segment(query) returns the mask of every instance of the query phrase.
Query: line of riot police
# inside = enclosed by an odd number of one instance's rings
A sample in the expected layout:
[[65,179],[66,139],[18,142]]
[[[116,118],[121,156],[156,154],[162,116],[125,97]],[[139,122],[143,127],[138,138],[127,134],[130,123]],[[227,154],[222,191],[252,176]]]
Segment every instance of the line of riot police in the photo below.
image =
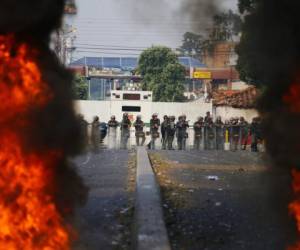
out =
[[[170,116],[164,115],[162,123],[158,117],[158,114],[153,114],[150,123],[150,132],[146,132],[145,128],[146,126],[140,115],[137,116],[135,121],[132,123],[127,113],[124,113],[121,123],[117,121],[113,115],[107,124],[99,122],[99,117],[95,117],[92,123],[88,124],[81,115],[79,119],[86,139],[87,137],[87,126],[91,124],[91,144],[95,149],[106,135],[106,130],[108,129],[109,142],[113,145],[117,146],[117,130],[119,126],[121,132],[120,139],[120,146],[123,150],[127,148],[131,128],[134,127],[135,131],[136,145],[143,146],[146,141],[146,135],[150,135],[151,140],[147,145],[149,149],[157,149],[157,141],[161,138],[162,150],[175,150],[174,142],[176,137],[177,141],[177,150],[186,150],[190,126],[188,121],[186,115],[180,115],[176,121],[176,116]],[[246,150],[247,146],[251,144],[251,151],[258,152],[258,143],[262,142],[263,140],[259,118],[254,118],[250,125],[243,117],[237,118],[232,118],[223,122],[220,116],[214,122],[210,112],[207,112],[205,117],[199,117],[192,127],[194,131],[193,146],[194,150],[230,150],[234,151],[239,150]]]

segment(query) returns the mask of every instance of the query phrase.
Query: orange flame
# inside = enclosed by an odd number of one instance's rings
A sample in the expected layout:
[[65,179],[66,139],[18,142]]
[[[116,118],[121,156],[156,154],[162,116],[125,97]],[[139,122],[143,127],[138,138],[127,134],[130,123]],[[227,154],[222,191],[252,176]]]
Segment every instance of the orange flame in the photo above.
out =
[[[297,229],[300,234],[300,171],[296,170],[297,169],[292,169],[292,186],[294,193],[295,197],[293,201],[289,204],[289,211],[291,215],[295,218],[297,225]],[[283,96],[283,100],[284,104],[288,106],[290,112],[296,114],[300,113],[300,86],[299,81],[300,79],[297,79],[294,84],[291,85],[289,90],[288,93]],[[295,245],[288,247],[287,250],[300,250],[300,241],[298,241]]]
[[291,112],[294,113],[299,113],[300,111],[300,84],[294,84],[290,86],[289,92],[285,95],[284,94],[283,99],[284,103],[288,105]]
[[41,74],[35,59],[36,54],[27,44],[18,44],[12,35],[8,36],[0,36],[0,160],[0,250],[65,250],[70,249],[70,239],[68,226],[64,224],[63,219],[55,205],[53,195],[55,191],[54,180],[54,173],[55,167],[61,156],[56,152],[48,152],[44,155],[25,152],[22,139],[22,126],[30,126],[30,113],[32,109],[42,110],[53,97],[47,84],[43,82]]
[[[293,183],[292,184],[293,190],[295,194],[296,199],[292,202],[289,205],[289,210],[292,216],[296,217],[294,218],[296,219],[298,232],[300,232],[300,171],[293,169],[292,172]],[[289,247],[288,250],[300,250],[300,243],[299,241],[296,245]]]

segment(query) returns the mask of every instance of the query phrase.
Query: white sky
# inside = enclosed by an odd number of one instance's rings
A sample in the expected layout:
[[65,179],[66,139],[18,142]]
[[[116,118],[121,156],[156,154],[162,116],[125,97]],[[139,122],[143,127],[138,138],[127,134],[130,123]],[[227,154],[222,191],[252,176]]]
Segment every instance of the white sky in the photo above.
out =
[[[77,0],[78,14],[77,16],[66,21],[77,28],[75,45],[77,46],[77,52],[74,53],[74,60],[84,56],[134,56],[140,53],[139,49],[153,45],[164,45],[173,48],[180,46],[183,34],[187,31],[193,31],[193,25],[196,23],[187,15],[179,12],[183,0]],[[226,9],[230,8],[236,10],[237,0],[220,0],[222,8]],[[130,51],[129,49],[135,48],[135,50]],[[158,7],[155,3],[159,2]],[[108,49],[113,48],[113,50]]]

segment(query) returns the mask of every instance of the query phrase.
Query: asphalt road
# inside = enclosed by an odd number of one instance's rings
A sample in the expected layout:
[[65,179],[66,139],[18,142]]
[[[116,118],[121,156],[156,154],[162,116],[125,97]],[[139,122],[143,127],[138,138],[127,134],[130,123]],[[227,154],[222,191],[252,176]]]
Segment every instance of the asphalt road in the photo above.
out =
[[129,227],[127,227],[126,216],[131,216],[133,193],[130,189],[130,182],[133,174],[128,166],[128,162],[130,159],[130,153],[125,150],[102,150],[98,153],[88,153],[79,157],[75,160],[80,174],[84,178],[85,182],[90,189],[88,201],[84,208],[79,208],[76,223],[79,230],[79,240],[76,244],[73,249],[78,250],[99,250],[122,249],[130,249],[130,234]]
[[150,154],[162,190],[164,213],[172,248],[176,250],[258,250],[283,250],[294,240],[296,230],[293,221],[288,215],[287,205],[291,196],[289,172],[284,169],[273,169],[268,167],[263,155],[247,152],[227,152],[205,151],[198,152],[194,151],[157,151]]

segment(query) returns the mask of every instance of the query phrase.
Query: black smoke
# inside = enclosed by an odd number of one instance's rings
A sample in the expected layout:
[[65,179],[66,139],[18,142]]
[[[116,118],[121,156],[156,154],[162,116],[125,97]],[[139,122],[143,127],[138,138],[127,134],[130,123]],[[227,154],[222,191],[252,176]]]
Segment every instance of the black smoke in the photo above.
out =
[[[37,107],[32,107],[29,114],[30,123],[21,122],[24,117],[21,114],[12,121],[10,129],[21,131],[23,142],[22,148],[27,151],[43,154],[50,152],[62,152],[63,156],[55,168],[56,193],[55,194],[56,205],[63,214],[70,215],[76,206],[85,202],[88,190],[72,165],[70,158],[80,153],[82,148],[81,131],[73,106],[71,87],[73,78],[72,74],[59,62],[56,56],[49,48],[49,39],[52,32],[60,27],[64,9],[64,0],[0,0],[0,35],[4,36],[13,35],[15,39],[15,45],[16,49],[20,44],[26,44],[36,55],[34,59],[38,65],[42,75],[42,79],[48,86],[53,96],[47,105],[43,108]],[[11,56],[13,57],[17,50],[11,49]],[[7,82],[7,84],[15,84],[13,83]],[[21,127],[18,125],[25,124]]]
[[221,12],[221,8],[222,9],[220,5],[221,1],[219,0],[186,0],[182,2],[181,9],[181,13],[188,16],[190,21],[192,30],[198,33],[203,35],[208,34],[213,25],[213,17]]
[[297,79],[300,74],[300,22],[299,17],[300,1],[296,0],[257,0],[253,1],[239,1],[243,4],[247,3],[248,10],[244,13],[245,17],[241,42],[237,49],[239,56],[238,68],[244,81],[258,85],[262,91],[262,96],[259,102],[258,108],[262,115],[264,122],[264,128],[268,152],[270,153],[276,165],[287,167],[300,167],[300,135],[299,131],[300,125],[300,112],[291,112],[291,105],[284,100],[284,96],[289,93],[290,89],[293,84],[300,84]]
[[52,30],[57,28],[60,26],[64,8],[64,0],[21,0],[23,1],[15,0],[0,0],[0,34],[9,33],[23,33],[27,34],[29,33],[35,36],[49,36]]

